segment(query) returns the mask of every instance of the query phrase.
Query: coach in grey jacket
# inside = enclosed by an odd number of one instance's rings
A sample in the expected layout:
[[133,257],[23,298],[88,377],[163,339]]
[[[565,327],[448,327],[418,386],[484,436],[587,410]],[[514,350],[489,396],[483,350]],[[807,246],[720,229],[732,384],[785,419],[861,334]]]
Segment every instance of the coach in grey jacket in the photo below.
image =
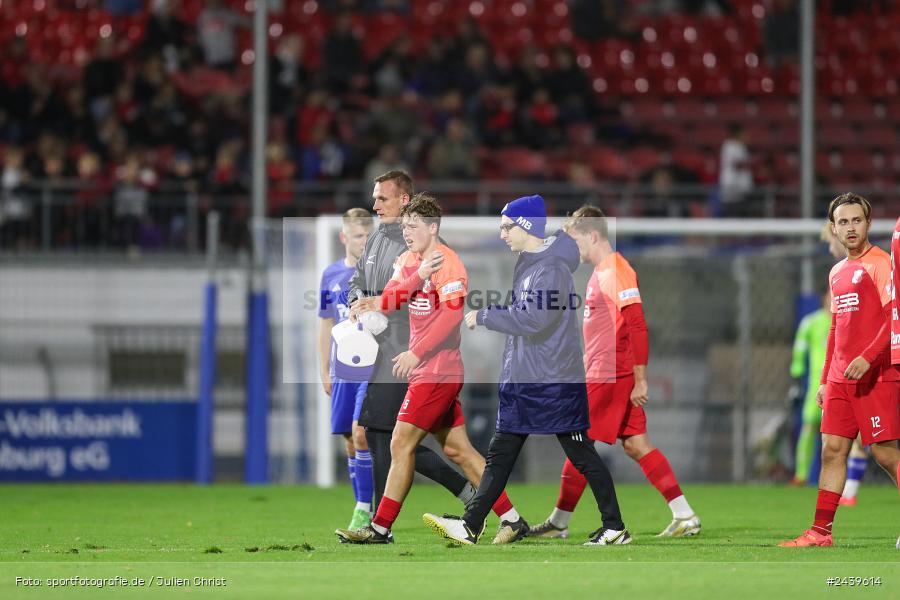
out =
[[[373,510],[377,507],[383,493],[391,463],[390,442],[397,415],[407,392],[407,382],[393,377],[391,359],[408,349],[410,330],[406,307],[388,314],[388,327],[375,338],[380,345],[373,375],[368,386],[358,423],[366,428],[366,438],[372,454],[374,487]],[[375,179],[373,195],[374,208],[380,219],[379,227],[369,238],[357,265],[357,270],[350,282],[351,317],[366,311],[380,309],[380,295],[392,277],[394,263],[399,256],[408,249],[402,235],[400,225],[400,210],[410,199],[413,193],[412,179],[403,171],[391,171]],[[416,471],[441,484],[465,503],[475,495],[474,487],[435,452],[420,445],[416,452]]]

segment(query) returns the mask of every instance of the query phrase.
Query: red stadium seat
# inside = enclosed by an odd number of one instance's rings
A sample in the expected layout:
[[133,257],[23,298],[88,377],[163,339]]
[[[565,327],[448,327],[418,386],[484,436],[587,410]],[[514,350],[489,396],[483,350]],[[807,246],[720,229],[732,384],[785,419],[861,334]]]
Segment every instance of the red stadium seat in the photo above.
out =
[[661,154],[657,148],[650,146],[641,146],[630,151],[627,156],[627,162],[631,171],[635,174],[639,175],[652,169],[660,163],[661,159]]
[[728,138],[728,130],[724,125],[711,123],[699,124],[690,130],[690,141],[696,146],[718,151],[722,144]]
[[700,99],[684,98],[679,98],[673,102],[673,112],[672,117],[683,121],[704,122],[709,122],[710,118],[714,113],[712,107],[708,104]]
[[857,135],[854,129],[848,125],[829,124],[821,128],[817,132],[817,145],[821,147],[832,148],[841,148],[856,145],[857,139]]
[[715,103],[716,114],[719,119],[723,121],[734,122],[742,121],[754,117],[749,110],[747,102],[742,99],[736,98],[722,98]]
[[589,152],[587,159],[590,166],[596,174],[606,179],[621,179],[626,177],[629,173],[629,166],[621,152],[611,148],[601,146],[592,148]]
[[884,116],[879,114],[874,103],[866,99],[855,97],[857,98],[847,98],[841,106],[841,113],[843,120],[862,125],[864,125],[878,121]]
[[897,132],[892,128],[880,126],[873,126],[864,129],[858,134],[859,144],[866,147],[876,149],[891,150],[898,146],[898,139]]
[[496,160],[506,175],[512,178],[518,178],[529,179],[546,177],[547,161],[543,154],[524,147],[510,147],[498,150],[495,154]]

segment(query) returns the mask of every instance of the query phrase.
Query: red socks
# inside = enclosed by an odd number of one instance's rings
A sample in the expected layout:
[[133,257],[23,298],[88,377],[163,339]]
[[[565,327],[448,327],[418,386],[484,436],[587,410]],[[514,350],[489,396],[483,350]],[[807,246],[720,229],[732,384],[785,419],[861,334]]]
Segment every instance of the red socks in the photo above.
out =
[[832,528],[834,517],[840,501],[841,494],[821,489],[819,489],[815,513],[814,522],[812,529],[821,534],[829,536],[832,532]]
[[654,449],[639,460],[638,463],[647,478],[650,482],[664,497],[667,503],[678,497],[683,495],[677,480],[667,459],[659,449]]
[[501,516],[507,512],[513,509],[513,505],[508,497],[507,493],[504,490],[495,502],[492,507],[493,512],[498,516]]
[[378,506],[376,514],[373,519],[373,523],[390,530],[400,511],[402,504],[386,496],[383,496]]
[[[655,449],[637,461],[650,483],[664,496],[667,503],[683,495],[682,491],[668,461],[659,449]],[[573,512],[587,484],[585,477],[580,473],[570,461],[566,460],[563,468],[561,481],[560,494],[556,505],[558,509],[569,512]]]
[[567,458],[563,467],[561,477],[560,494],[556,506],[559,510],[570,512],[574,511],[584,491],[587,484],[587,480]]

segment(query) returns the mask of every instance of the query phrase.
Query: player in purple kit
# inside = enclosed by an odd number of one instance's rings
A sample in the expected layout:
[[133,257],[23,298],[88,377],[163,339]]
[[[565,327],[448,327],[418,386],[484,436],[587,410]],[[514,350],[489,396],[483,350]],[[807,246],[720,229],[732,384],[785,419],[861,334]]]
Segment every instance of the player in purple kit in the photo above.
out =
[[345,256],[326,268],[321,277],[319,310],[320,326],[319,338],[320,376],[323,387],[332,399],[332,433],[341,435],[344,439],[348,458],[348,470],[356,501],[350,526],[353,529],[364,527],[371,521],[371,504],[373,491],[372,462],[364,431],[357,423],[367,386],[366,382],[342,380],[334,375],[334,359],[331,332],[334,326],[349,318],[349,304],[347,299],[350,279],[356,270],[356,266],[373,226],[373,219],[370,213],[362,208],[353,208],[344,213],[340,240],[345,248]]

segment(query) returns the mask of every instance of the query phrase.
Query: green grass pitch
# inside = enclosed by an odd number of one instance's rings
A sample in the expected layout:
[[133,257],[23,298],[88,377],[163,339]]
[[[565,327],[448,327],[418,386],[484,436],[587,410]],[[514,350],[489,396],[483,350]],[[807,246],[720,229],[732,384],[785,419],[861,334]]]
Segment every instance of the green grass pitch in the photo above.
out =
[[[810,524],[816,490],[766,486],[688,485],[684,490],[703,521],[703,534],[693,539],[660,540],[653,536],[669,522],[669,511],[656,491],[648,485],[619,485],[618,492],[625,520],[636,539],[630,547],[581,547],[582,540],[600,521],[588,491],[574,517],[569,540],[527,540],[511,546],[493,547],[489,543],[498,520],[492,515],[483,543],[473,547],[450,547],[421,523],[422,512],[461,512],[459,503],[436,485],[416,484],[394,529],[397,543],[387,546],[351,546],[338,544],[332,530],[347,525],[353,503],[348,485],[325,491],[309,487],[271,487],[163,485],[0,485],[0,598],[375,598],[560,598],[564,597],[671,598],[808,598],[831,597],[900,598],[900,551],[894,548],[900,529],[900,496],[889,486],[862,486],[859,506],[837,511],[834,549],[776,549],[777,541],[797,535]],[[525,517],[534,522],[544,519],[558,494],[556,485],[510,485],[510,496]],[[51,588],[52,578],[127,579],[129,587],[87,587],[80,583]],[[881,578],[879,586],[827,586],[829,578]],[[27,578],[38,579],[43,585],[24,585]],[[131,585],[137,578],[145,580],[142,588]]]

